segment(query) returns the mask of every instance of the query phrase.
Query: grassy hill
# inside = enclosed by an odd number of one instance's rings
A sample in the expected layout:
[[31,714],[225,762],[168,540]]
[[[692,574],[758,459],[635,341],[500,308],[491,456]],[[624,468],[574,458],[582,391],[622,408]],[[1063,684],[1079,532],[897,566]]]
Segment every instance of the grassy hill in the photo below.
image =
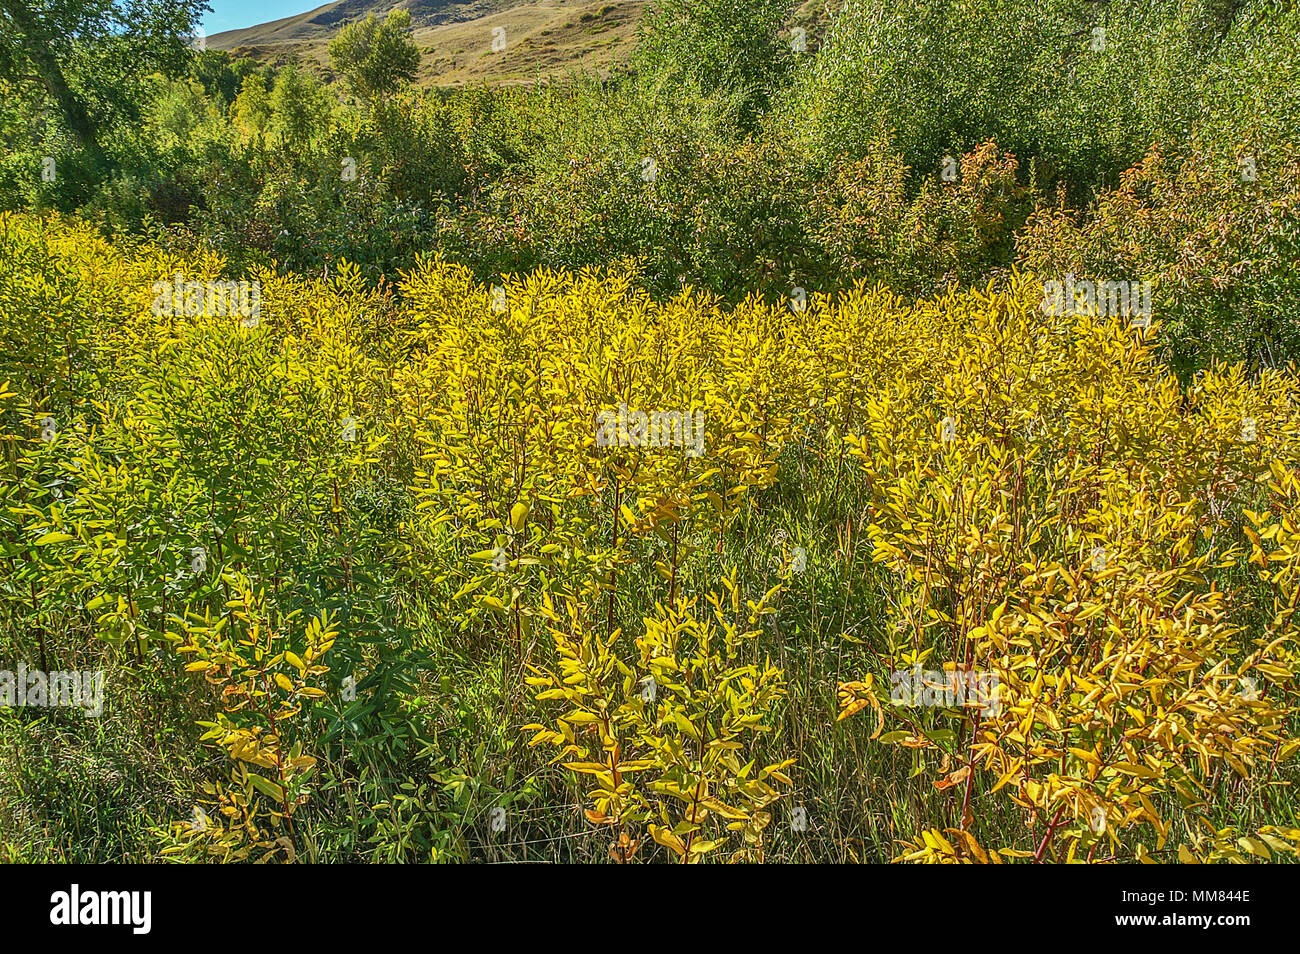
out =
[[[279,65],[295,60],[329,76],[328,42],[343,25],[373,13],[380,16],[398,5],[409,9],[415,24],[414,39],[422,51],[418,83],[422,85],[454,86],[482,81],[524,83],[578,69],[603,75],[630,57],[638,22],[649,0],[547,0],[515,3],[508,0],[472,0],[463,3],[446,0],[340,0],[305,13],[209,37],[208,46]],[[811,36],[820,33],[822,0],[809,0],[798,7],[790,22],[808,26]],[[505,29],[506,50],[493,52],[493,36],[495,28]]]
[[[415,23],[414,39],[421,51],[420,85],[459,85],[486,79],[496,82],[532,82],[541,77],[582,69],[607,74],[611,67],[628,58],[645,0],[546,0],[536,3],[469,2],[465,3],[419,0],[407,4]],[[303,14],[210,37],[209,46],[279,65],[294,60],[329,74],[328,42],[341,26],[373,12],[381,16],[395,5],[387,0],[341,0]],[[492,51],[495,29],[505,29],[506,50]]]

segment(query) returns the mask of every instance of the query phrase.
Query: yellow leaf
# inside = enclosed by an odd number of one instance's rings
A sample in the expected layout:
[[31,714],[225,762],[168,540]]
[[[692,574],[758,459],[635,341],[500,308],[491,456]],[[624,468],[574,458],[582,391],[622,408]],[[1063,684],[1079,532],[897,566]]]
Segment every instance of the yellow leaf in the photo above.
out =
[[686,850],[684,842],[669,829],[662,826],[650,825],[650,832],[653,839],[658,843],[668,848],[680,856],[684,855]]
[[512,506],[510,513],[510,522],[512,529],[516,532],[520,532],[523,528],[531,509],[530,504],[526,502],[518,502]]

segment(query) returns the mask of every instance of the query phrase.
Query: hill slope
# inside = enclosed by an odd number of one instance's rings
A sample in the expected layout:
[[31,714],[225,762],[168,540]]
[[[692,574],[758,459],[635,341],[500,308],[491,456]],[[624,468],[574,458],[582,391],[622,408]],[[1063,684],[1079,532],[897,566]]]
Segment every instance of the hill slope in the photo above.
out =
[[[415,26],[413,37],[421,51],[420,85],[454,85],[486,79],[498,82],[526,82],[580,68],[604,74],[629,56],[636,28],[647,0],[545,0],[512,4],[506,0],[405,0],[339,0],[302,14],[209,37],[208,46],[278,65],[295,60],[329,74],[328,43],[342,25],[374,13],[380,17],[396,6],[410,9]],[[493,51],[494,30],[505,29],[505,51]]]
[[[410,10],[415,27],[412,36],[422,52],[417,82],[421,85],[453,86],[482,81],[526,83],[578,69],[606,76],[612,67],[629,59],[640,17],[651,0],[338,0],[304,13],[247,28],[219,33],[207,39],[210,47],[278,65],[296,61],[330,77],[328,42],[342,26],[373,13],[380,17],[398,6]],[[788,23],[807,27],[811,44],[823,33],[825,0],[806,0],[796,6]],[[493,51],[494,30],[505,29],[505,51]]]

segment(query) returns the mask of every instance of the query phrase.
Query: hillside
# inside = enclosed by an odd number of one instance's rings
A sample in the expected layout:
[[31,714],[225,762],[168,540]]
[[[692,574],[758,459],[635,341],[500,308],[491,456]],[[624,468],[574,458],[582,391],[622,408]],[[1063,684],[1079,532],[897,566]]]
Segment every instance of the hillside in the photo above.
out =
[[[421,51],[419,85],[455,86],[478,81],[525,83],[579,69],[603,75],[630,56],[638,22],[649,0],[547,0],[515,3],[508,0],[472,0],[463,3],[444,0],[340,0],[297,15],[238,30],[224,32],[208,38],[208,46],[279,65],[296,60],[329,76],[328,42],[343,25],[374,13],[380,17],[395,6],[409,8],[415,25],[414,38]],[[790,22],[806,25],[816,36],[823,0],[811,0],[798,6]],[[505,29],[506,50],[493,52],[494,30]]]
[[[628,57],[645,0],[547,0],[538,3],[446,2],[439,0],[415,0],[406,4],[416,25],[414,38],[421,51],[420,85],[459,85],[484,79],[499,82],[531,82],[540,77],[559,74],[575,68],[604,73]],[[396,4],[383,0],[340,0],[300,15],[240,30],[226,32],[209,38],[209,46],[278,65],[295,60],[329,73],[328,42],[341,26],[373,12],[381,16]],[[496,29],[505,29],[506,50],[495,53],[492,48]]]

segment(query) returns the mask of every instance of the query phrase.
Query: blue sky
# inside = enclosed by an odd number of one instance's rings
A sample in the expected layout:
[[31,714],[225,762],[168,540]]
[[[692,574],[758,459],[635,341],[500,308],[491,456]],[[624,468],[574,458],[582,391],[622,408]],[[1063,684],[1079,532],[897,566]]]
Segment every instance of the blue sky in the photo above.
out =
[[331,0],[206,0],[213,12],[205,14],[200,24],[208,36],[228,30],[243,28],[305,12],[325,4]]

